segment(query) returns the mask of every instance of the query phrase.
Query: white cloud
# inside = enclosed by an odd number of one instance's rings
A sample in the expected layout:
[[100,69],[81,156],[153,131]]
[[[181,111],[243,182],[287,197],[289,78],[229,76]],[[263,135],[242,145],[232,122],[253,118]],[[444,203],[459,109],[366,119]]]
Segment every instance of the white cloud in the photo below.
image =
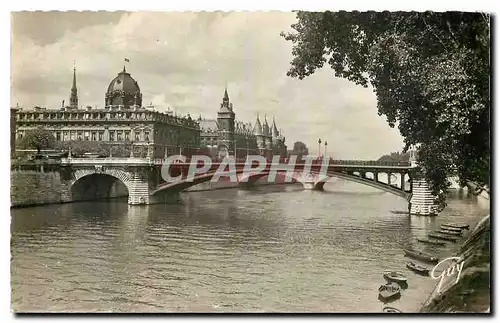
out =
[[293,13],[169,13],[135,12],[125,14],[115,23],[90,25],[77,29],[69,29],[56,40],[42,45],[23,34],[13,35],[12,54],[12,101],[26,107],[37,105],[58,108],[63,100],[68,100],[72,74],[73,61],[76,60],[80,101],[82,105],[102,106],[108,83],[122,68],[124,56],[130,59],[127,69],[139,83],[145,104],[152,102],[161,109],[171,106],[180,113],[189,113],[193,116],[216,117],[226,81],[238,120],[254,123],[257,113],[268,115],[268,122],[275,114],[278,127],[284,130],[289,148],[298,140],[304,141],[313,153],[317,151],[317,139],[321,137],[329,142],[329,152],[340,158],[377,158],[382,154],[401,149],[402,142],[397,130],[389,128],[384,118],[377,115],[376,99],[372,91],[334,77],[332,71],[326,67],[302,81],[285,76],[291,59],[291,44],[278,35],[282,31],[286,31],[295,20]]

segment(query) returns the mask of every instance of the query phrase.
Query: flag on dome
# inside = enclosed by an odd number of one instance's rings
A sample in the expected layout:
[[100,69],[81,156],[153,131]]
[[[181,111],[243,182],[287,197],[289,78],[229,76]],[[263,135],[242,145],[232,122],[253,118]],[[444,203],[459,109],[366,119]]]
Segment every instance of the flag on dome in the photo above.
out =
[[127,58],[123,59],[126,61],[124,62],[129,62],[131,61]]

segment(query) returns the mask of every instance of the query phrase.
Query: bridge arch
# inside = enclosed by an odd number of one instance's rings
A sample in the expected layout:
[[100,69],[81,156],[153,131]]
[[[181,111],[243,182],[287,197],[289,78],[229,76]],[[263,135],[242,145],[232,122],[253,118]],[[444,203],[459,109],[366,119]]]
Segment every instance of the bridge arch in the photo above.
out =
[[405,191],[404,187],[401,189],[393,185],[372,179],[360,177],[362,176],[353,175],[337,172],[328,172],[323,180],[318,181],[315,185],[318,189],[322,189],[324,185],[330,178],[334,177],[343,179],[352,182],[372,187],[395,195],[403,198],[408,199],[410,193]]
[[89,169],[83,169],[74,171],[74,178],[71,182],[69,189],[72,201],[78,201],[102,199],[117,197],[128,196],[131,191],[130,187],[130,175],[126,172],[121,170],[113,169],[106,170],[102,169],[91,170]]
[[[304,172],[294,172],[290,174],[293,181],[300,182],[306,186],[308,181],[314,181],[310,184],[316,189],[323,189],[324,185],[330,178],[334,177],[369,186],[398,196],[407,199],[409,195],[409,193],[395,186],[371,179],[361,177],[361,175],[353,175],[337,172],[329,172],[325,175],[320,176],[320,174],[314,171],[307,174],[302,173]],[[215,171],[198,175],[191,181],[184,179],[175,182],[165,183],[153,191],[152,195],[169,190],[179,192],[184,190],[189,187],[197,185],[211,180],[215,174]],[[250,185],[260,178],[267,177],[270,173],[270,171],[266,171],[254,174],[244,174],[242,170],[236,170],[236,172],[225,172],[224,174],[228,176],[232,175],[237,177],[239,184],[242,186]],[[286,174],[286,170],[277,170],[277,173]]]

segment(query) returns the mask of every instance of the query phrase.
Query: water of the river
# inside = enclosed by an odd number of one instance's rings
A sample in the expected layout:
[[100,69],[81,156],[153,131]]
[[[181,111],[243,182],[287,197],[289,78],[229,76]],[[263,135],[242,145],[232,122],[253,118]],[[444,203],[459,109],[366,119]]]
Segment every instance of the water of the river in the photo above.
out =
[[382,272],[387,269],[399,270],[408,275],[408,288],[403,291],[401,298],[390,304],[406,312],[418,309],[436,283],[432,279],[416,275],[405,268],[404,247],[412,247],[446,256],[458,248],[458,244],[449,243],[444,247],[424,246],[416,241],[443,223],[454,221],[475,224],[489,210],[478,206],[477,199],[450,199],[448,208],[438,217],[430,218],[395,214],[390,211],[407,211],[406,201],[390,194],[356,184],[333,180],[325,186],[326,192],[303,191],[300,185],[273,186],[244,191],[235,189],[183,194],[181,205],[128,206],[125,201],[79,203],[18,209],[12,210],[12,259],[11,263],[12,307],[17,312],[47,311],[146,312],[380,312],[384,305],[378,298],[378,286],[384,282]]

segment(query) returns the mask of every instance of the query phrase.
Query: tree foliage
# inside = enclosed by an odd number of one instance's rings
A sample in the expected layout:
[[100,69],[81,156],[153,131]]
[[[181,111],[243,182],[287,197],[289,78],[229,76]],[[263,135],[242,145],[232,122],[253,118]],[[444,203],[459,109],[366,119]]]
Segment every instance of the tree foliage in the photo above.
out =
[[378,161],[385,162],[408,162],[410,158],[410,153],[408,152],[401,153],[399,152],[393,152],[389,154],[391,155],[385,155],[379,158]]
[[298,22],[291,26],[296,31],[281,35],[293,44],[293,59],[287,75],[301,79],[312,74],[328,62],[337,77],[342,77],[365,87],[371,86],[377,97],[378,115],[385,115],[390,126],[397,126],[404,139],[404,151],[417,146],[417,159],[433,191],[443,203],[447,185],[446,176],[457,171],[462,183],[469,180],[489,185],[490,133],[490,113],[489,84],[490,77],[489,50],[490,21],[487,15],[480,13],[448,12],[439,13],[429,12],[297,12]]
[[53,148],[55,143],[55,139],[51,132],[47,130],[43,129],[35,129],[27,132],[22,139],[18,143],[17,147],[21,149],[36,149],[39,154],[42,149],[48,149]]
[[310,154],[309,153],[307,146],[302,142],[300,141],[298,141],[294,143],[292,153],[294,155],[302,156]]
[[55,149],[61,151],[69,151],[71,146],[71,153],[76,156],[81,155],[88,153],[98,154],[104,157],[109,157],[110,153],[114,157],[130,157],[131,145],[126,143],[117,143],[94,141],[72,140],[74,141],[60,141],[55,144]]

